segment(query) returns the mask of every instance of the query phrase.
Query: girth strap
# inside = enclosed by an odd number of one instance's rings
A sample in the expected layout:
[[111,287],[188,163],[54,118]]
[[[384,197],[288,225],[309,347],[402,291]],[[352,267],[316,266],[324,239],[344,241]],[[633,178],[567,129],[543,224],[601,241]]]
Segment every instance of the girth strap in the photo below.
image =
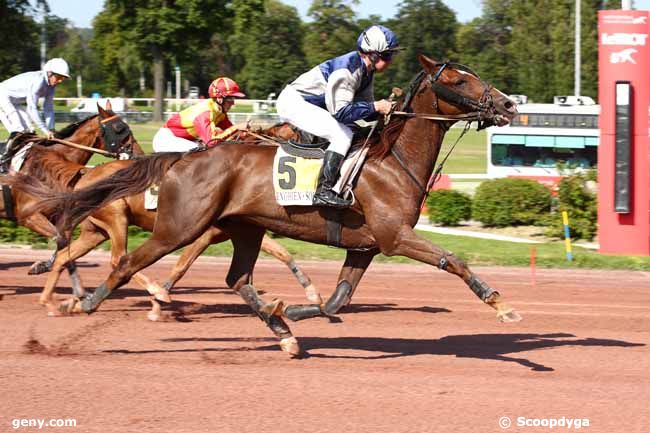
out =
[[15,214],[13,210],[13,201],[11,189],[8,185],[2,185],[3,198],[4,202],[4,207],[6,215],[6,218],[12,220],[16,220]]

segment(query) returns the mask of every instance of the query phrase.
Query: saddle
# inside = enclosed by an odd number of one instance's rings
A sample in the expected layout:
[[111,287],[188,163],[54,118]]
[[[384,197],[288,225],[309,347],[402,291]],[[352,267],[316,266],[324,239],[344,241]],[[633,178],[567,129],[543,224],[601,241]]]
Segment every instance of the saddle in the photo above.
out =
[[[300,128],[290,125],[298,136],[298,141],[276,139],[284,151],[290,155],[310,159],[321,159],[330,143],[329,141],[322,137],[317,136],[300,129]],[[352,127],[353,131],[352,146],[349,153],[356,151],[359,147],[363,145],[371,132],[373,138],[381,133],[379,126],[373,131],[372,126],[359,126],[355,124]]]

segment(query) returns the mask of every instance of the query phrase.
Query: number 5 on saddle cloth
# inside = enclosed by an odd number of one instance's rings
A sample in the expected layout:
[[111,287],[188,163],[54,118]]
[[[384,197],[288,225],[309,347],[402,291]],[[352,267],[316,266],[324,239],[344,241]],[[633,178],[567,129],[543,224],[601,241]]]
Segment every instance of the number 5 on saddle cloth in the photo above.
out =
[[[325,142],[322,146],[310,147],[297,145],[289,142],[281,141],[274,159],[273,170],[273,184],[277,203],[283,206],[311,206],[318,181],[319,172],[321,168],[324,151],[329,143]],[[338,193],[345,188],[347,174],[351,173],[355,165],[363,164],[363,158],[356,157],[362,146],[353,146],[347,156],[340,170],[341,174],[337,183],[333,189]]]

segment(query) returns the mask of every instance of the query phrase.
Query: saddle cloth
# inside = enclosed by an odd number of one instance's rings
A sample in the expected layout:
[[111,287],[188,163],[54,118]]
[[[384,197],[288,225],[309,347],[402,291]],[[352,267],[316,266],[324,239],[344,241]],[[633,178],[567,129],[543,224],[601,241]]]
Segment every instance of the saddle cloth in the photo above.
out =
[[27,144],[17,152],[15,156],[12,159],[11,163],[11,167],[13,171],[18,172],[21,168],[25,160],[27,153],[31,148],[33,144]]
[[159,190],[159,185],[154,184],[147,188],[144,193],[144,208],[148,210],[157,210],[157,205]]
[[[322,163],[322,158],[305,158],[287,153],[280,145],[277,150],[275,155],[273,167],[273,181],[275,196],[277,203],[283,206],[311,206],[313,198],[318,182],[318,177]],[[358,148],[348,153],[340,170],[341,173],[348,171],[358,150]],[[333,189],[337,191],[341,190],[341,176]]]

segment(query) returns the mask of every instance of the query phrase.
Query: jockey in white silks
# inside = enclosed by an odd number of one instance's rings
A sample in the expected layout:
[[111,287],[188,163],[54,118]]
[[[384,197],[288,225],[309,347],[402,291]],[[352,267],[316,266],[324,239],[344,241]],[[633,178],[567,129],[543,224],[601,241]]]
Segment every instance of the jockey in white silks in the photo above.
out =
[[327,139],[330,143],[325,153],[316,191],[313,200],[313,204],[341,208],[350,207],[351,201],[342,198],[332,189],[336,183],[342,163],[350,147],[353,133],[348,126],[358,120],[374,120],[378,114],[389,114],[393,104],[386,100],[375,101],[373,92],[374,72],[382,72],[391,64],[394,53],[400,49],[397,39],[393,32],[387,28],[379,25],[374,25],[362,32],[357,41],[357,50],[323,62],[300,76],[282,90],[277,101],[277,111],[282,119],[312,134]]
[[[32,131],[32,123],[48,138],[54,138],[54,121],[53,99],[56,86],[70,76],[69,66],[65,60],[60,58],[54,58],[46,62],[41,71],[32,71],[23,73],[10,78],[0,83],[0,121],[10,133],[6,152],[0,160],[0,173],[6,172],[8,163],[16,152],[16,146],[12,146],[17,133]],[[42,118],[38,108],[38,99],[44,97]]]

